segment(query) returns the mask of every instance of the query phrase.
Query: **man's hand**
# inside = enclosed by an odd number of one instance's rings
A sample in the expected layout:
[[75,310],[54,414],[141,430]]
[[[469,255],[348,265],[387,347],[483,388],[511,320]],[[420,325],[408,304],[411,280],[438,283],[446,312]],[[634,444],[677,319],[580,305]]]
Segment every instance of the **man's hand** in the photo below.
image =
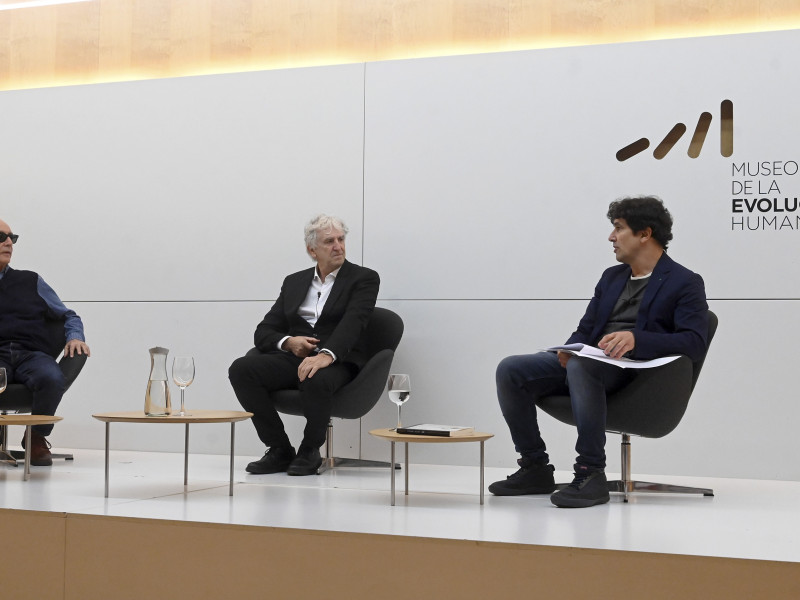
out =
[[632,331],[618,331],[606,335],[598,342],[598,347],[604,351],[607,356],[617,359],[622,357],[626,353],[633,350],[635,346],[635,339]]
[[573,355],[571,353],[562,351],[557,351],[557,357],[559,362],[563,368],[566,368],[567,363]]
[[305,358],[298,367],[298,373],[299,381],[304,381],[307,377],[311,379],[317,371],[328,366],[333,363],[333,359],[329,354],[321,353],[314,356]]
[[76,352],[79,355],[85,354],[87,357],[90,356],[90,349],[86,343],[78,339],[72,339],[65,345],[64,352],[64,356],[73,357]]
[[283,344],[282,349],[290,352],[294,355],[300,358],[305,358],[311,355],[317,347],[320,340],[312,337],[300,336],[294,336],[288,338]]

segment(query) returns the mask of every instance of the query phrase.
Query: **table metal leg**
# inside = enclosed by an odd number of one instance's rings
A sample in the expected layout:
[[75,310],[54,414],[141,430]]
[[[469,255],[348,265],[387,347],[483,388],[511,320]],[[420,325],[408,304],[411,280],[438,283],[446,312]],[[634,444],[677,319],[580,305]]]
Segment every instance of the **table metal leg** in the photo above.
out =
[[27,425],[25,434],[26,438],[25,451],[24,477],[24,481],[28,480],[30,476],[30,464],[31,442],[31,426]]
[[[0,424],[0,462],[4,462],[15,467],[19,466],[17,459],[15,459],[13,455],[8,449],[8,433],[7,426]],[[7,414],[3,411],[0,411],[0,415]]]
[[410,445],[407,441],[405,444],[405,495],[408,496],[409,486],[409,445]]
[[480,441],[480,504],[483,505],[484,503],[484,460],[485,456],[484,449],[484,441]]
[[185,423],[185,445],[184,468],[184,484],[185,490],[188,485],[188,467],[189,445],[189,423]]
[[109,451],[110,429],[110,422],[106,422],[105,425],[105,497],[108,498],[109,496]]
[[230,477],[229,492],[229,496],[233,496],[233,489],[234,467],[234,457],[235,435],[235,423],[231,421],[231,436],[230,459]]
[[[389,469],[391,481],[391,500],[390,505],[395,507],[395,469],[391,468]],[[390,441],[391,449],[391,458],[390,463],[392,466],[395,462],[395,441]]]

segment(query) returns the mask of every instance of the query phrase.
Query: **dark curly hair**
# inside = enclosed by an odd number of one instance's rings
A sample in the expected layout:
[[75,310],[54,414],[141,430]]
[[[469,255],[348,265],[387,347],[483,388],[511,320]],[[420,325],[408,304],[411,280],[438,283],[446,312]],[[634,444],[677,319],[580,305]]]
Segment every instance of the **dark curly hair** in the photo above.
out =
[[627,224],[635,233],[650,227],[652,231],[652,237],[666,250],[669,243],[673,238],[672,231],[673,220],[671,215],[664,205],[661,199],[653,196],[641,196],[624,198],[613,201],[609,206],[607,216],[612,223],[617,219],[624,219]]

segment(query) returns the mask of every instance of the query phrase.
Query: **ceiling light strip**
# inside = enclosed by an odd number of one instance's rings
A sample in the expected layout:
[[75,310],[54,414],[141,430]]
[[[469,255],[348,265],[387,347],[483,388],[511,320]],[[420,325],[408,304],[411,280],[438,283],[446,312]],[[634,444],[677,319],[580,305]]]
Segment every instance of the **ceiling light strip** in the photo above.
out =
[[66,4],[70,4],[82,2],[87,2],[92,0],[32,0],[25,2],[19,2],[8,4],[0,4],[0,11],[27,8],[47,6]]

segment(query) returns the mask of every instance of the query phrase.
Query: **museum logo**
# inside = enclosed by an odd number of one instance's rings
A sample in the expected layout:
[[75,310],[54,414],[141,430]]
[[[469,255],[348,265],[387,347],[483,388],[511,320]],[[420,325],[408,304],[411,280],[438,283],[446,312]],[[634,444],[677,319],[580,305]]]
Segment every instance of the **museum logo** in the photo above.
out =
[[[720,107],[720,152],[723,157],[730,157],[733,153],[733,104],[731,100],[722,100]],[[692,158],[699,157],[707,136],[713,118],[710,112],[703,112],[699,117],[688,148],[688,156]],[[661,160],[671,151],[686,132],[688,127],[683,123],[679,122],[670,130],[654,150],[653,155],[656,159]],[[616,156],[618,161],[623,162],[647,150],[650,146],[650,139],[643,137],[617,151]]]
[[[726,225],[732,232],[757,232],[800,231],[800,203],[795,190],[800,180],[800,160],[749,160],[740,158],[730,163],[726,177],[725,190],[719,190],[726,206],[724,210]],[[727,158],[733,156],[733,101],[724,99],[720,105],[720,133],[719,144],[720,154]],[[713,118],[710,112],[702,112],[698,120],[687,151],[689,158],[698,158],[706,140]],[[666,135],[653,152],[653,157],[659,160],[663,158],[672,150],[687,131],[686,125],[678,122]],[[617,161],[623,162],[647,150],[650,146],[649,138],[642,138],[616,151]]]

